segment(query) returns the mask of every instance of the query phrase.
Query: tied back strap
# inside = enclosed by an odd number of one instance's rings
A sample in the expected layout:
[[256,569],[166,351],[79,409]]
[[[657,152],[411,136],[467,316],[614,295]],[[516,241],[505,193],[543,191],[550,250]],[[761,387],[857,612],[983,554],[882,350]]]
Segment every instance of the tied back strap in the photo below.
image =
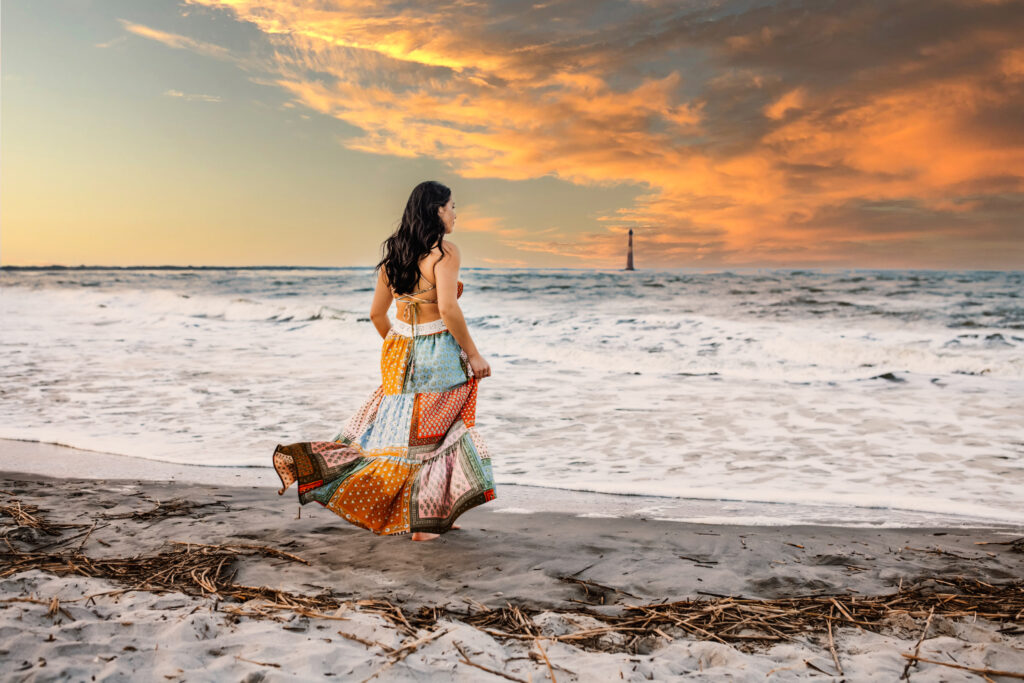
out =
[[412,329],[412,341],[410,344],[410,352],[407,373],[407,380],[412,378],[414,369],[415,351],[416,327],[418,320],[419,304],[424,303],[436,303],[436,301],[420,298],[414,295],[423,293],[434,288],[434,285],[408,295],[402,295],[395,298],[406,302],[405,319],[411,323]]

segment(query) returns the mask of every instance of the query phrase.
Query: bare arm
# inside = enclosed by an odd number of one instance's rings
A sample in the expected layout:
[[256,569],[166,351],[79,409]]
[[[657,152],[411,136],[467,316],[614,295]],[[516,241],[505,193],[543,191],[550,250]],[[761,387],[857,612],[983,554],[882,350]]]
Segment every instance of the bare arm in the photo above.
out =
[[386,337],[390,328],[390,322],[388,314],[393,298],[387,280],[383,266],[378,272],[376,287],[370,311],[370,318],[382,338]]
[[435,264],[434,273],[436,283],[438,306],[439,312],[448,330],[469,357],[478,356],[479,352],[469,333],[463,314],[457,300],[457,287],[458,275],[461,259],[459,250],[453,243],[448,242],[444,245],[446,255]]

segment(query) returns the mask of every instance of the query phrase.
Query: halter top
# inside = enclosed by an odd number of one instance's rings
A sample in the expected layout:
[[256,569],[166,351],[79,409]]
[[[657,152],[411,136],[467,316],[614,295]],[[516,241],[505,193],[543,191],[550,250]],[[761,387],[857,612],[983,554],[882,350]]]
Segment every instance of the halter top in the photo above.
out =
[[[404,318],[406,321],[411,323],[413,335],[415,336],[415,327],[418,321],[419,305],[424,303],[435,304],[437,300],[423,299],[417,296],[418,295],[429,291],[435,288],[435,284],[431,284],[430,286],[410,294],[399,295],[394,297],[396,301],[403,301],[407,303]],[[460,279],[457,283],[457,298],[461,297],[464,288],[464,284]]]

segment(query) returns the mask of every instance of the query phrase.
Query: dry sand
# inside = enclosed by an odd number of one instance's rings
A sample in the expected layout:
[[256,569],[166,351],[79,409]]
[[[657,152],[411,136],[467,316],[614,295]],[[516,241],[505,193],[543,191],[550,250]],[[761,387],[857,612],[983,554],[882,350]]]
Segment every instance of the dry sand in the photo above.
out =
[[[252,556],[238,561],[237,583],[311,593],[328,589],[345,600],[386,599],[410,611],[427,604],[464,610],[472,600],[494,608],[508,603],[546,611],[534,618],[548,634],[566,633],[598,624],[592,618],[558,613],[603,599],[593,610],[613,612],[627,605],[722,595],[769,598],[835,593],[884,594],[924,577],[972,577],[999,584],[1024,577],[1024,554],[1011,545],[975,545],[980,541],[1009,541],[1023,532],[1014,528],[878,529],[813,526],[716,526],[636,519],[596,518],[557,513],[505,514],[483,505],[461,517],[462,528],[429,543],[413,543],[407,536],[379,537],[347,524],[317,505],[304,506],[300,518],[293,488],[280,498],[272,488],[118,479],[49,478],[34,473],[0,472],[0,501],[36,505],[51,523],[99,523],[81,548],[90,558],[152,553],[171,540],[213,544],[244,543],[271,546],[310,560],[311,565]],[[780,644],[744,648],[678,635],[642,644],[638,652],[593,652],[563,642],[541,641],[551,669],[535,643],[497,638],[451,618],[440,619],[438,631],[417,633],[434,638],[391,667],[384,647],[364,645],[337,632],[395,649],[416,638],[396,630],[391,622],[352,603],[331,619],[276,612],[278,620],[231,616],[224,601],[175,593],[128,592],[86,600],[81,597],[125,587],[107,579],[62,576],[31,570],[0,579],[0,675],[6,680],[302,680],[323,676],[361,681],[382,670],[373,680],[696,680],[719,681],[825,679],[836,670],[823,634],[810,633]],[[956,620],[936,617],[920,647],[920,656],[965,666],[1024,673],[1024,628],[969,618]],[[845,680],[898,680],[925,622],[907,618],[881,634],[843,626],[834,635]],[[143,520],[109,516],[143,511],[174,498],[206,504],[183,516]],[[983,680],[969,671],[921,662],[910,671],[912,681]],[[22,550],[52,541],[0,517],[0,529]],[[619,589],[589,593],[571,577]],[[500,676],[463,663],[456,644],[477,664],[505,674]]]

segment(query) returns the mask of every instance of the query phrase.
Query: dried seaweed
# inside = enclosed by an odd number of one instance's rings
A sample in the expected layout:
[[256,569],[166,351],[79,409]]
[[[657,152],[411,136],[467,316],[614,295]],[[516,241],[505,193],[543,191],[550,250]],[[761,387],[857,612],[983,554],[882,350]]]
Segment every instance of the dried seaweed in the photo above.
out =
[[34,530],[50,536],[60,536],[63,529],[90,526],[86,524],[70,524],[49,522],[37,506],[15,499],[7,502],[0,502],[0,515],[13,519],[13,524],[4,524],[0,529],[0,537],[6,537],[14,531],[28,529]]
[[[274,548],[251,544],[201,544],[173,540],[154,552],[126,557],[91,557],[82,551],[84,540],[74,549],[51,549],[98,528],[94,522],[86,532],[29,550],[18,549],[4,535],[0,553],[0,580],[34,568],[59,575],[79,575],[111,580],[123,587],[105,594],[142,590],[154,592],[175,591],[188,595],[216,597],[216,608],[235,619],[244,617],[283,620],[282,611],[313,618],[344,620],[341,611],[354,609],[377,614],[409,638],[406,644],[393,648],[342,633],[346,637],[380,649],[389,661],[373,675],[377,676],[421,645],[445,634],[440,622],[461,622],[498,638],[528,642],[540,652],[535,659],[544,662],[553,681],[555,669],[540,640],[558,641],[591,651],[639,653],[650,650],[653,641],[687,637],[726,643],[746,650],[811,633],[828,633],[828,648],[838,673],[843,674],[833,637],[833,629],[843,625],[882,633],[891,628],[893,617],[904,615],[924,620],[923,640],[933,616],[980,618],[1004,624],[1006,632],[1015,633],[1024,623],[1024,581],[996,584],[960,576],[953,578],[925,578],[882,595],[831,594],[762,599],[709,594],[701,598],[671,602],[625,605],[598,612],[585,605],[573,608],[544,610],[568,617],[583,616],[601,625],[556,635],[545,632],[534,619],[541,610],[509,603],[495,609],[470,600],[468,610],[432,605],[412,610],[383,599],[344,600],[326,589],[319,593],[303,593],[235,583],[237,560],[254,554],[294,562],[309,563],[303,557]],[[15,501],[0,507],[19,526],[59,535],[61,528],[89,526],[48,523],[36,507]],[[574,577],[561,577],[604,603],[604,595],[613,592],[629,596],[625,591]],[[135,519],[152,519],[186,509],[169,503]],[[51,615],[67,614],[56,600],[49,603]],[[488,672],[461,650],[463,662]],[[916,648],[905,671],[916,661],[923,661]]]
[[[310,616],[327,616],[347,605],[382,616],[407,636],[415,635],[422,629],[434,629],[441,619],[461,621],[497,637],[534,641],[539,637],[567,642],[588,650],[637,652],[638,643],[644,639],[686,636],[736,645],[768,644],[809,632],[831,632],[835,626],[852,626],[880,632],[889,627],[893,616],[899,614],[925,619],[931,614],[949,617],[978,617],[1014,625],[1024,620],[1024,582],[995,585],[971,578],[931,579],[900,587],[895,593],[874,596],[842,595],[765,599],[729,597],[624,606],[617,614],[598,613],[584,608],[553,610],[566,615],[586,615],[604,625],[557,636],[545,635],[533,618],[539,610],[509,604],[493,609],[479,604],[463,613],[446,606],[426,606],[409,613],[387,600],[345,601],[329,593],[307,594],[235,583],[233,567],[239,557],[254,554],[305,562],[301,557],[265,546],[228,544],[218,545],[172,542],[172,549],[147,555],[106,558],[89,557],[77,549],[60,552],[21,551],[10,545],[0,553],[0,579],[35,568],[60,575],[73,574],[114,580],[129,590],[176,591],[190,595],[209,595],[246,606],[221,605],[225,613],[266,619],[282,609]],[[627,637],[618,639],[605,637],[616,633]]]
[[211,506],[221,506],[225,511],[229,509],[227,505],[219,501],[202,503],[180,498],[176,498],[165,501],[153,500],[154,507],[147,510],[113,514],[104,514],[103,517],[107,519],[131,519],[140,521],[159,520],[175,517],[192,516],[194,511]]

